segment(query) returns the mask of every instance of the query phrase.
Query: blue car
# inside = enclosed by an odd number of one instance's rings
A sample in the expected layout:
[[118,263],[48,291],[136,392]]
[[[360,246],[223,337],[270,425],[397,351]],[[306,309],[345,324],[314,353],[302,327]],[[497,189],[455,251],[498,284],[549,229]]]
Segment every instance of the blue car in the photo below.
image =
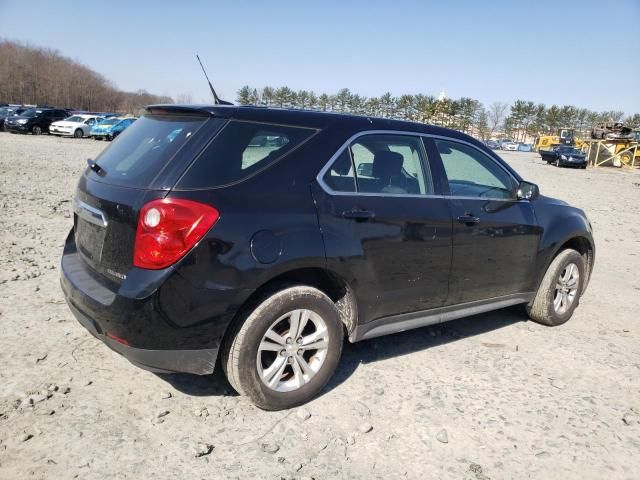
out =
[[533,151],[532,145],[524,143],[519,143],[518,146],[518,151],[525,152],[529,152]]
[[112,140],[116,137],[132,124],[137,118],[132,118],[112,117],[104,120],[92,127],[90,131],[90,136],[95,139],[100,140],[104,139],[107,140]]

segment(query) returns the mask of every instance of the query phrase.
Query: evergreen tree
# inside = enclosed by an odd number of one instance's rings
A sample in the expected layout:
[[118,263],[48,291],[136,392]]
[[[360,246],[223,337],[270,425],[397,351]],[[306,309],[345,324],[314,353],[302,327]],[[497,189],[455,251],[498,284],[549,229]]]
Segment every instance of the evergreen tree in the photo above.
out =
[[250,105],[251,103],[251,99],[250,99],[252,91],[250,86],[246,85],[245,85],[238,90],[237,95],[237,102],[242,105]]

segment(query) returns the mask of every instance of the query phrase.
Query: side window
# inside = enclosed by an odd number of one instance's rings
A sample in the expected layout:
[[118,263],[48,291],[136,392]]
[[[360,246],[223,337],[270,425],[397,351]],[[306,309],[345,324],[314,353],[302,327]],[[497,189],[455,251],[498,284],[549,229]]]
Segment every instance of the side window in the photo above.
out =
[[511,176],[493,160],[483,153],[470,146],[452,141],[436,140],[435,143],[442,159],[448,180],[450,195],[455,196],[488,198],[507,199],[514,198],[514,187]]
[[228,122],[189,169],[178,184],[178,188],[200,188],[220,186],[241,180],[275,162],[310,138],[317,131],[309,128],[283,126],[232,120]]
[[95,120],[94,118],[91,118],[87,119],[84,123],[88,125],[93,125],[95,124]]
[[359,137],[350,147],[356,174],[357,191],[368,193],[426,195],[433,193],[432,182],[420,138],[407,135],[392,135],[376,134]]
[[289,137],[284,131],[276,129],[271,130],[265,129],[259,129],[253,133],[248,145],[242,153],[242,169],[244,170],[260,162],[269,156],[285,148],[290,141]]
[[330,169],[326,173],[323,178],[325,184],[335,191],[344,192],[355,192],[356,188],[355,177],[353,165],[348,148],[347,147],[331,165]]

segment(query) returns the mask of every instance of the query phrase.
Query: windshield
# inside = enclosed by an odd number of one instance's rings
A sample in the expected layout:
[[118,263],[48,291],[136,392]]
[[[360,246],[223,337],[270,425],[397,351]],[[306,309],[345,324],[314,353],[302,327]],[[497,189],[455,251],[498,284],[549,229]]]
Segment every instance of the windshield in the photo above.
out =
[[114,125],[120,122],[123,119],[117,118],[109,118],[100,122],[99,125]]
[[11,108],[7,107],[4,107],[0,108],[0,116],[3,116],[12,114],[15,111]]
[[29,109],[25,111],[20,115],[27,117],[35,117],[42,113],[42,110],[36,109]]
[[574,148],[570,147],[563,147],[565,148],[560,148],[558,149],[560,153],[577,154],[579,154],[582,153],[578,150]]
[[79,116],[73,116],[66,119],[65,120],[65,121],[70,122],[74,122],[79,123],[84,121],[84,118]]
[[[174,116],[146,115],[132,123],[119,137],[117,141],[110,145],[101,155],[96,158],[96,162],[105,172],[104,181],[112,184],[143,188],[148,188],[182,146],[192,137],[208,117],[196,116]],[[118,123],[123,119],[114,119],[112,123]]]

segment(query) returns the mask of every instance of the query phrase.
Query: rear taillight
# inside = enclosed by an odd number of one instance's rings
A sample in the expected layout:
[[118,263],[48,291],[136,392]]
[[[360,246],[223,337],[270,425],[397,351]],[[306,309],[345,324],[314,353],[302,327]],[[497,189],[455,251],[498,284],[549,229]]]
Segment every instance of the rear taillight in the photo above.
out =
[[147,269],[160,269],[170,266],[181,258],[200,240],[219,218],[219,212],[211,206],[190,200],[170,198],[148,202],[141,210],[138,221],[134,251],[134,266]]

